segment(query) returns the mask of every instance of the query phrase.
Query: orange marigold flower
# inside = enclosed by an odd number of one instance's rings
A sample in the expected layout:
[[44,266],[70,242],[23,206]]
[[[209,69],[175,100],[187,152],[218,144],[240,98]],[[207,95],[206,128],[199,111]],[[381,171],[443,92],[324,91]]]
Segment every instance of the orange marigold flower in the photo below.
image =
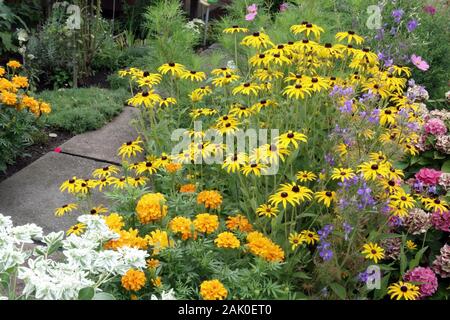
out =
[[193,234],[192,226],[193,226],[191,219],[181,216],[177,216],[172,219],[169,223],[169,227],[172,232],[177,233],[181,233],[183,241],[184,240],[186,240],[190,238]]
[[180,187],[180,192],[183,193],[192,193],[196,191],[196,185],[192,184],[185,184]]
[[207,190],[199,193],[197,197],[197,203],[200,204],[204,204],[206,208],[209,208],[214,209],[219,208],[222,203],[222,197],[218,191],[213,190],[207,191]]
[[228,217],[227,222],[226,220],[226,225],[228,229],[234,231],[234,230],[238,230],[242,232],[248,232],[253,231],[253,227],[245,216],[238,214],[240,215],[232,216]]
[[224,286],[219,280],[215,279],[211,280],[207,280],[202,282],[200,286],[200,293],[201,297],[205,300],[223,300],[227,297],[228,293],[227,289]]
[[208,234],[213,232],[216,231],[219,225],[219,220],[217,215],[213,215],[206,213],[201,213],[203,214],[198,214],[193,222],[194,224],[195,229],[200,232],[204,232]]
[[165,169],[170,173],[174,173],[181,169],[182,167],[182,165],[178,163],[169,163],[165,165]]
[[124,230],[113,230],[119,234],[119,238],[109,241],[104,245],[105,249],[117,249],[125,246],[132,247],[145,250],[148,248],[148,240],[139,236],[138,235],[138,230],[130,228],[128,231]]
[[121,281],[122,287],[129,291],[137,291],[141,289],[146,284],[146,280],[145,273],[142,271],[138,270],[130,269],[122,276]]
[[112,213],[108,216],[104,216],[103,218],[105,221],[105,222],[110,229],[114,231],[117,231],[121,230],[124,225],[123,218],[122,216],[117,213]]
[[138,202],[136,208],[136,212],[140,222],[144,224],[161,219],[167,214],[167,207],[165,204],[166,201],[164,197],[161,193],[150,193],[142,196]]
[[279,262],[283,261],[285,256],[284,252],[281,247],[274,243],[268,238],[259,232],[255,231],[247,234],[247,245],[251,253],[261,257],[268,261],[275,262]]
[[146,261],[147,263],[147,267],[150,269],[155,269],[160,266],[160,261],[156,259],[152,258],[151,259],[147,259]]
[[222,248],[239,248],[240,246],[240,242],[239,240],[233,233],[229,232],[221,232],[214,241],[217,247]]
[[151,280],[152,284],[156,287],[161,287],[162,285],[161,277],[157,276],[159,277],[155,277],[157,278]]

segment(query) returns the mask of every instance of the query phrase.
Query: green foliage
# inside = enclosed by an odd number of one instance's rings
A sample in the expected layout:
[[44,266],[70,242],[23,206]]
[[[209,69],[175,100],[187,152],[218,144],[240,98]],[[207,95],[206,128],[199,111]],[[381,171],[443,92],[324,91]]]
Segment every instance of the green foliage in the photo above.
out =
[[12,11],[10,7],[4,3],[4,0],[0,0],[0,55],[10,51],[16,51],[17,47],[14,43],[13,35],[14,37],[13,27],[16,23],[26,28],[26,26],[22,19]]
[[67,89],[61,89],[57,91],[43,91],[39,96],[50,103],[52,107],[52,113],[43,117],[46,124],[53,127],[72,132],[77,134],[102,127],[122,110],[126,96],[125,91],[121,90],[114,91],[92,87],[93,88]]
[[18,156],[23,154],[23,149],[33,143],[33,134],[37,132],[36,117],[26,110],[18,111],[14,108],[8,107],[4,107],[3,104],[0,108],[0,171],[6,170],[6,166],[14,163],[14,161]]

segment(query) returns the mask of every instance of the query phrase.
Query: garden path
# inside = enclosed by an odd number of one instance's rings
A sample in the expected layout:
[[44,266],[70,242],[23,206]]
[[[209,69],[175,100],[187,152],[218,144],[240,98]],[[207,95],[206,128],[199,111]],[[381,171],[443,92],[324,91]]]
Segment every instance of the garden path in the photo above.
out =
[[[71,195],[59,191],[60,184],[73,176],[80,177],[89,177],[94,169],[110,164],[120,163],[120,158],[117,157],[117,151],[121,144],[127,141],[133,140],[137,137],[137,133],[130,124],[139,110],[129,107],[125,107],[122,113],[101,129],[75,136],[60,146],[61,152],[50,152],[0,183],[0,213],[11,216],[16,225],[21,225],[27,223],[35,223],[43,228],[45,232],[65,230],[76,222],[76,215],[59,218],[54,216],[54,209],[75,200]],[[101,194],[94,194],[95,204],[102,203],[106,205],[105,200]]]

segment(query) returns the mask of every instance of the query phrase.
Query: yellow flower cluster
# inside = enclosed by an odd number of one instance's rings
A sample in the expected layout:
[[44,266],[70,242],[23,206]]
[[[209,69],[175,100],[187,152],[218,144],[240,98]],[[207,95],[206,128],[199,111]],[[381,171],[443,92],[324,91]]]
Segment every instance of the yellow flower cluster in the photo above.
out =
[[261,233],[256,231],[253,231],[247,235],[247,246],[250,252],[258,256],[259,256],[268,261],[275,262],[283,262],[285,255],[283,249]]
[[180,233],[183,240],[186,240],[190,238],[195,236],[194,232],[193,231],[193,225],[192,220],[186,217],[178,216],[172,219],[169,223],[169,227],[172,232],[176,233]]
[[166,201],[164,197],[161,193],[150,193],[142,196],[138,202],[136,207],[136,211],[138,218],[141,223],[146,224],[160,219],[164,217],[167,213],[167,207],[165,204]]
[[222,197],[218,191],[212,190],[209,191],[207,190],[200,192],[197,197],[197,203],[199,204],[203,204],[207,208],[215,209],[219,208],[222,203]]
[[217,229],[219,225],[219,219],[217,215],[212,215],[207,213],[197,214],[193,222],[195,229],[195,230],[209,234],[217,230]]
[[138,291],[145,286],[146,282],[145,272],[138,270],[130,269],[122,276],[121,281],[122,287],[129,291]]
[[239,239],[232,233],[230,232],[221,232],[214,241],[217,247],[222,248],[238,248],[240,247],[240,243]]
[[227,289],[224,286],[219,280],[215,279],[211,280],[207,280],[202,282],[200,286],[200,293],[201,297],[205,300],[223,300],[227,297],[228,293]]

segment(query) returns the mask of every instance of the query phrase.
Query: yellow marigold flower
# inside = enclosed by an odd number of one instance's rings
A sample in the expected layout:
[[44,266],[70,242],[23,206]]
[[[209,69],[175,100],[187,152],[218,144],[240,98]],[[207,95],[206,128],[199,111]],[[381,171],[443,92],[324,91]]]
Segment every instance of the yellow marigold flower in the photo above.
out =
[[420,296],[420,288],[412,283],[400,281],[398,282],[393,284],[388,287],[388,291],[387,292],[390,296],[391,299],[402,300],[400,299],[411,300],[417,300]]
[[366,259],[368,259],[373,260],[376,264],[380,260],[384,259],[385,255],[384,253],[384,249],[379,246],[379,245],[375,243],[370,242],[362,246],[364,250],[360,253],[364,254]]
[[223,300],[227,297],[228,293],[227,289],[224,286],[219,280],[215,279],[211,280],[207,280],[202,282],[200,286],[200,293],[201,297],[205,300]]
[[21,63],[15,60],[10,60],[7,64],[7,66],[13,69],[16,69],[21,67],[22,66]]
[[196,185],[194,184],[185,184],[180,187],[180,192],[183,193],[192,193],[196,191]]
[[130,269],[122,276],[121,281],[122,287],[129,291],[138,291],[145,286],[146,282],[145,272],[138,270]]
[[219,220],[217,215],[213,215],[206,213],[201,213],[203,214],[198,214],[193,222],[194,226],[197,231],[206,233],[208,234],[213,232],[216,231],[219,226]]
[[146,260],[147,266],[150,269],[155,269],[159,267],[160,265],[160,261],[157,259],[151,258]]
[[159,277],[154,278],[156,279],[151,279],[151,281],[152,285],[156,287],[160,287],[162,286],[162,282],[161,277],[157,276]]
[[28,78],[26,77],[16,75],[12,77],[12,82],[16,87],[21,88],[27,88],[29,85]]
[[165,169],[170,173],[174,173],[181,169],[182,167],[183,166],[179,163],[169,163],[165,165]]
[[222,248],[239,248],[240,246],[240,242],[239,240],[233,233],[229,232],[221,232],[214,241],[217,247]]
[[222,203],[222,197],[218,191],[212,190],[206,190],[201,192],[200,192],[197,197],[197,203],[199,204],[203,204],[207,208],[215,209],[219,208]]
[[226,227],[230,230],[234,231],[237,230],[241,232],[248,232],[253,231],[253,227],[245,216],[239,214],[235,216],[229,216],[226,222]]
[[138,235],[138,229],[131,229],[127,230],[121,230],[115,229],[114,231],[120,235],[118,239],[111,240],[104,245],[105,249],[117,249],[126,246],[144,250],[147,250],[148,246],[148,239],[143,238]]
[[149,193],[142,196],[138,202],[136,208],[136,212],[140,222],[144,224],[161,219],[167,214],[167,207],[165,204],[166,200],[164,196],[160,193]]
[[173,240],[170,240],[168,235],[166,231],[163,231],[158,229],[153,231],[146,237],[148,242],[153,248],[153,254],[158,254],[161,250],[170,246],[173,246]]
[[68,213],[78,208],[77,204],[73,203],[68,203],[70,204],[66,204],[60,207],[55,210],[55,216],[61,217],[62,216],[66,213]]
[[66,231],[67,236],[72,235],[70,234],[78,235],[82,234],[86,228],[86,225],[82,223],[78,223],[69,228],[67,232]]
[[123,228],[124,224],[123,217],[117,213],[111,213],[110,215],[106,216],[103,217],[107,226],[112,230],[115,231],[121,230]]
[[181,216],[177,216],[172,219],[169,223],[169,227],[172,232],[177,233],[181,233],[182,239],[185,240],[189,239],[193,234],[193,224],[191,220],[189,218]]
[[4,68],[2,67],[0,67],[0,77],[3,77],[4,76],[6,72]]
[[279,262],[283,261],[285,256],[284,252],[281,247],[272,242],[269,238],[265,237],[262,233],[255,231],[247,234],[247,246],[250,252],[255,255],[259,256],[268,261],[275,262]]
[[40,112],[46,114],[50,113],[52,109],[51,108],[50,104],[49,104],[45,102],[40,102],[39,107]]
[[16,94],[5,91],[2,91],[1,94],[1,99],[2,103],[6,104],[7,105],[13,106],[13,105],[17,104],[17,96]]

